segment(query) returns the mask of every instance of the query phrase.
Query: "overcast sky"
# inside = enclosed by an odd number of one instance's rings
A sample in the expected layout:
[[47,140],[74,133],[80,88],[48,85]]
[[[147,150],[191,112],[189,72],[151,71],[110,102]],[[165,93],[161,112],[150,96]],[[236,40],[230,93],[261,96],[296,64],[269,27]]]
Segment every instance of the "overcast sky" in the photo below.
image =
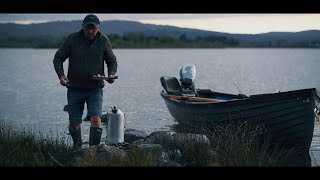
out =
[[[200,29],[214,31],[231,33],[252,34],[271,32],[295,32],[307,30],[320,30],[320,14],[275,14],[199,14],[150,14],[142,13],[140,14],[95,14],[99,17],[100,21],[111,20],[129,20],[152,24],[167,25],[189,28]],[[82,20],[88,14],[0,14],[0,23],[7,23],[9,22],[22,24],[39,23],[51,21],[59,21]]]

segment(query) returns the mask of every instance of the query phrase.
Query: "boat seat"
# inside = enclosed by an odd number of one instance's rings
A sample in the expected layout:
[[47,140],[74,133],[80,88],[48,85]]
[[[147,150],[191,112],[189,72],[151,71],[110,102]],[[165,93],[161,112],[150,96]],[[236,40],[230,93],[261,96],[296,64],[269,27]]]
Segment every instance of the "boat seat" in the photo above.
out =
[[166,92],[170,95],[181,95],[181,89],[179,81],[174,77],[162,76],[160,79],[162,85]]

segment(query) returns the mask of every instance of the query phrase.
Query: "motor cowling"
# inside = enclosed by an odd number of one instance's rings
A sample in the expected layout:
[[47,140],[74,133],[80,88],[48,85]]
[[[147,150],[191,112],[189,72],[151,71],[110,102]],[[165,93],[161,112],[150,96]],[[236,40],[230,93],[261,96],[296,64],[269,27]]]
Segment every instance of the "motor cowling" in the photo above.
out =
[[106,143],[109,144],[116,144],[123,143],[124,141],[124,136],[125,118],[124,113],[118,108],[115,106],[111,109],[111,113],[109,113],[107,114],[108,120],[107,132]]
[[194,64],[186,64],[185,66],[184,64],[180,70],[180,79],[181,91],[182,95],[192,96],[196,96],[196,92],[194,83],[196,74],[196,69]]

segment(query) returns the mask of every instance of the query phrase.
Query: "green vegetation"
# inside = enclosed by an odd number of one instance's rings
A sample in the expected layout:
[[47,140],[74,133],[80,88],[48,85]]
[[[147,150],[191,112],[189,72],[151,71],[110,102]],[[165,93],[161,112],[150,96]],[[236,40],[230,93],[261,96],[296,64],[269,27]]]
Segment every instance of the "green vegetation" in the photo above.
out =
[[285,143],[280,141],[276,143],[272,142],[264,126],[260,124],[250,123],[247,121],[240,121],[238,122],[231,122],[219,124],[215,124],[209,128],[197,128],[186,126],[182,126],[180,125],[175,128],[175,131],[182,132],[201,133],[207,135],[210,140],[210,148],[214,153],[213,159],[207,159],[209,151],[204,148],[197,153],[192,154],[206,154],[201,162],[206,165],[223,166],[247,166],[251,167],[264,166],[310,166],[310,160],[309,153],[301,153],[296,147],[286,148]]
[[46,39],[38,38],[40,39],[30,38],[19,38],[11,37],[8,37],[4,38],[0,38],[0,47],[5,48],[56,48],[60,46],[62,44],[63,40],[64,39],[58,40]]
[[317,40],[313,41],[301,41],[295,42],[283,40],[277,40],[275,41],[268,41],[247,43],[241,43],[240,42],[239,47],[249,47],[266,48],[320,48],[320,41]]
[[55,140],[51,138],[43,137],[37,138],[33,133],[25,131],[18,130],[9,124],[6,123],[2,120],[0,120],[0,127],[1,125],[0,134],[0,166],[55,166],[60,165],[55,160],[52,155],[60,152],[64,152],[70,150],[70,147],[62,140]]
[[110,40],[112,43],[114,48],[215,48],[236,47],[239,43],[237,40],[224,37],[213,36],[203,37],[199,37],[192,39],[190,39],[183,35],[177,38],[177,37],[170,35],[165,35],[157,37],[155,36],[147,36],[143,33],[136,32],[138,33],[130,33],[126,36],[122,37],[116,34],[109,35]]
[[[141,32],[135,32],[122,36],[115,34],[109,34],[108,36],[114,48],[233,48],[235,47],[252,48],[256,47],[261,48],[320,48],[320,41],[311,41],[291,42],[283,40],[272,41],[252,42],[244,42],[236,39],[219,36],[210,36],[202,37],[190,38],[185,35],[182,35],[178,37],[172,35],[152,36],[148,36]],[[28,38],[6,37],[0,38],[0,47],[5,48],[58,48],[63,42],[66,37],[65,35],[62,39],[46,38]]]
[[[301,164],[295,164],[288,160],[292,157],[296,157],[307,158],[295,155],[295,149],[286,150],[280,144],[272,145],[267,137],[261,140],[261,136],[264,131],[262,127],[247,123],[237,124],[231,124],[220,126],[216,126],[212,129],[204,129],[185,127],[180,127],[180,129],[175,129],[179,132],[191,132],[200,131],[206,134],[210,141],[209,145],[199,142],[182,141],[179,143],[174,143],[169,140],[160,143],[170,159],[184,166],[301,166]],[[146,151],[134,146],[125,152],[114,147],[108,150],[115,152],[111,157],[108,153],[100,150],[87,148],[85,151],[71,150],[71,144],[66,144],[63,139],[57,140],[52,138],[42,137],[38,138],[33,134],[25,131],[17,130],[0,120],[1,129],[0,130],[0,166],[156,166],[162,151],[156,150]],[[180,153],[175,153],[178,148]]]
[[[143,33],[138,32],[136,33],[130,33],[124,36],[120,36],[117,34],[112,34],[108,35],[109,38],[112,44],[113,48],[215,48],[236,47],[240,44],[237,40],[224,37],[213,36],[203,37],[199,37],[192,39],[188,38],[184,35],[177,37],[170,35],[165,35],[157,37],[155,36],[147,36]],[[58,40],[47,39],[25,38],[19,38],[8,37],[0,39],[0,47],[21,48],[59,48],[66,36]]]

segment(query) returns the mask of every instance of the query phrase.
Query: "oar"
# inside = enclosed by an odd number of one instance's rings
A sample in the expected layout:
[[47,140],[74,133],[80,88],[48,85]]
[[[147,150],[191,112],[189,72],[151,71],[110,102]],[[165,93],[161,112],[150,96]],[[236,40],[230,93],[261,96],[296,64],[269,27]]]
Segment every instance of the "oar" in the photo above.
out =
[[172,95],[168,95],[169,98],[179,100],[185,100],[194,101],[198,101],[213,102],[222,102],[222,100],[220,100],[208,98],[195,97],[189,96],[180,96]]

